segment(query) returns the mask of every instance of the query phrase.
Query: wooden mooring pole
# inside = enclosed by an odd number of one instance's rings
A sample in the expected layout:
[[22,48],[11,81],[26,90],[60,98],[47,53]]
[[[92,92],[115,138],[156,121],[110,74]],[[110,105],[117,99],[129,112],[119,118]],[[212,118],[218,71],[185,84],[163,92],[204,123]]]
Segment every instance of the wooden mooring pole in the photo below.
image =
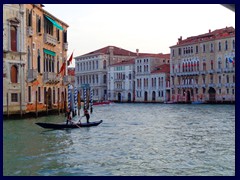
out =
[[38,116],[38,111],[37,107],[38,101],[38,92],[36,90],[36,119]]
[[9,103],[8,92],[7,94],[7,116],[9,120]]

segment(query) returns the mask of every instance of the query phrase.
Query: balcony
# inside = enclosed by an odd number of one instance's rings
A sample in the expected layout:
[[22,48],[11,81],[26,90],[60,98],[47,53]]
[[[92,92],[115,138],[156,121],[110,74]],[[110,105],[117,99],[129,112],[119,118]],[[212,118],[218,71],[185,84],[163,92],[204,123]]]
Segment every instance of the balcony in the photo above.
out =
[[212,69],[210,70],[208,70],[209,75],[210,74],[213,74],[214,72],[214,70]]
[[63,48],[66,52],[68,49],[68,43],[63,43]]
[[201,84],[200,86],[203,88],[207,87],[206,86],[206,84]]
[[222,68],[221,70],[220,68],[216,70],[217,73],[221,73],[222,72]]
[[27,82],[32,82],[37,79],[37,70],[35,69],[28,69],[27,74]]
[[[63,80],[64,85],[67,85],[71,83],[72,81],[72,76],[65,76],[64,75]],[[73,78],[74,78],[74,77],[73,76]]]
[[44,43],[55,46],[57,45],[57,38],[52,36],[52,35],[45,33],[44,36]]
[[225,83],[224,86],[226,87],[230,87],[230,83]]
[[114,79],[114,82],[122,82],[126,80],[120,79]]
[[217,88],[221,88],[222,84],[221,83],[217,83],[216,86]]
[[29,37],[33,36],[33,28],[30,26],[28,26],[27,29],[27,36],[29,36]]
[[230,83],[230,87],[235,87],[235,83]]
[[206,71],[200,71],[200,74],[205,75],[206,73]]
[[209,89],[211,87],[215,87],[215,84],[213,83],[209,83],[208,85]]
[[43,79],[44,83],[52,84],[56,84],[60,82],[60,77],[55,75],[57,75],[57,74],[53,72],[44,72],[43,75]]

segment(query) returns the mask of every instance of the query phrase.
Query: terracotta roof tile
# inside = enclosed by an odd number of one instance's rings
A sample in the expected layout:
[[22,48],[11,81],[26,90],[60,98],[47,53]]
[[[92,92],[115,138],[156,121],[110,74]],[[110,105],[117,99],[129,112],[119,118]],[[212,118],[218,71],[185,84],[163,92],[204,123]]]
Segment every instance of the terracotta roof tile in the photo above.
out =
[[128,65],[136,63],[135,62],[135,58],[133,58],[129,60],[124,60],[120,62],[110,65],[112,66],[117,66]]
[[110,54],[110,48],[113,48],[113,53],[114,55],[129,56],[136,56],[137,54],[128,50],[123,49],[115,46],[108,46],[103,48],[102,48],[88,53],[83,55],[82,56],[94,54]]
[[212,31],[210,31],[207,33],[196,36],[192,36],[187,38],[188,39],[180,40],[177,44],[177,45],[172,46],[169,48],[179,46],[192,44],[200,42],[208,41],[216,39],[219,39],[227,37],[231,37],[235,36],[235,29],[232,27],[227,27],[225,28],[219,29]]
[[170,65],[168,64],[165,64],[158,66],[155,68],[156,69],[151,72],[152,74],[165,73],[170,73]]

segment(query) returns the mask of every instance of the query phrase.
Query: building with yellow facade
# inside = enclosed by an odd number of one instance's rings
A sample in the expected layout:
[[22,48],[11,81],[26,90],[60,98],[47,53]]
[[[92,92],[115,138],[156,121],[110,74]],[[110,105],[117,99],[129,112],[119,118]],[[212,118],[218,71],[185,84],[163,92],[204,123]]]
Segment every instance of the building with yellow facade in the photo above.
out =
[[[38,113],[39,112],[53,110],[64,110],[66,107],[66,98],[67,90],[66,90],[68,82],[62,79],[69,79],[61,76],[58,72],[67,58],[68,43],[67,40],[67,31],[68,25],[45,10],[43,4],[5,4],[4,7],[3,21],[4,35],[3,44],[4,58],[3,67],[4,67],[3,78],[4,89],[3,96],[3,108],[4,114],[24,114],[30,112]],[[65,69],[65,75],[67,74]]]
[[176,45],[170,47],[171,51],[170,69],[171,81],[170,79],[171,87],[171,101],[179,103],[209,102],[210,103],[227,103],[235,102],[235,29],[232,27],[226,27],[226,28],[214,30],[204,34],[189,37],[183,40],[180,36]]

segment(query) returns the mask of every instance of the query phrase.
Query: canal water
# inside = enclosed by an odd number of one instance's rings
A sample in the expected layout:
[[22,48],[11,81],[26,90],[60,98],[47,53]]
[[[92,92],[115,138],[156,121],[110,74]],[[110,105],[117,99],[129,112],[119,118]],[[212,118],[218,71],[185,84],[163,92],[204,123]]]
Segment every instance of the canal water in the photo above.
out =
[[[3,175],[26,176],[99,176],[127,175],[168,176],[235,176],[235,105],[195,105],[163,104],[115,104],[95,106],[90,121],[103,119],[103,123],[96,127],[71,129],[72,130],[46,130],[34,124],[37,122],[53,122],[58,123],[64,121],[64,115],[51,116],[21,120],[4,120],[3,125]],[[85,121],[85,117],[81,121]]]

